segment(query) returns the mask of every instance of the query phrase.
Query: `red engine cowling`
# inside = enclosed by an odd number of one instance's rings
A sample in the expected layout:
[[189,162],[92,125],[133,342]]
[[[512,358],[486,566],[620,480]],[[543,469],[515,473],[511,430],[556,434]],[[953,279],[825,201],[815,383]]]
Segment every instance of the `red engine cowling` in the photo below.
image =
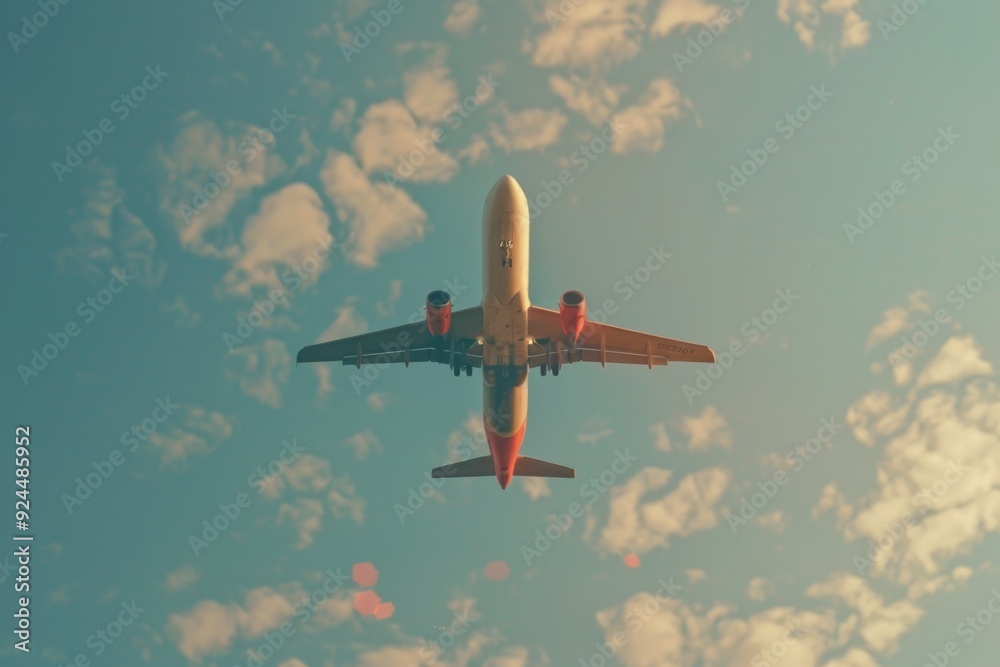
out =
[[450,295],[446,292],[442,290],[435,290],[428,294],[426,302],[426,322],[428,330],[432,335],[439,336],[446,336],[450,328],[451,323],[452,303]]
[[584,295],[580,291],[570,290],[562,294],[559,304],[560,321],[563,333],[575,344],[586,324],[586,303]]

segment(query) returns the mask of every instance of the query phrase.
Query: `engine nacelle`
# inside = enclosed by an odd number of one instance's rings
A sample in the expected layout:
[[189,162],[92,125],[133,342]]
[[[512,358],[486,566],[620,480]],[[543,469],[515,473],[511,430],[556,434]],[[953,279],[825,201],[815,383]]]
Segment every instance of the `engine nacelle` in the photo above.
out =
[[571,290],[563,293],[559,303],[560,321],[563,333],[575,344],[586,324],[586,303],[584,295],[580,291]]
[[439,336],[444,336],[448,334],[451,323],[452,303],[450,295],[446,292],[442,290],[436,290],[431,292],[427,295],[426,306],[426,323],[428,330],[432,335]]

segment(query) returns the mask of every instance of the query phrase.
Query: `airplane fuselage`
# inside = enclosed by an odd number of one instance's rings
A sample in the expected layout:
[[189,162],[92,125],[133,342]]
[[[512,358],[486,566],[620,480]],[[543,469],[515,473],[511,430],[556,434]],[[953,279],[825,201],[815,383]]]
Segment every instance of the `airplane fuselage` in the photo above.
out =
[[483,298],[481,303],[483,314],[483,394],[484,426],[497,478],[503,489],[509,485],[526,428],[528,361],[528,332],[529,220],[527,200],[521,188],[511,176],[505,176],[496,183],[486,200],[483,216]]

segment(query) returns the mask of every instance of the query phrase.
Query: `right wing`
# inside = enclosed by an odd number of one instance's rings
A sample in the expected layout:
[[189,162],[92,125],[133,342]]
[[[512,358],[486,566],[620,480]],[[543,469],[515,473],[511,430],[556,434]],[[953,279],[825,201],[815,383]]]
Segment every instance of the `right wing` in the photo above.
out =
[[[557,359],[558,363],[587,362],[646,365],[650,368],[675,362],[715,363],[715,353],[707,346],[654,335],[596,322],[588,321],[575,346],[561,346],[562,359]],[[530,366],[550,365],[556,352],[556,343],[567,338],[562,332],[559,312],[535,306],[529,308],[529,334],[534,340],[534,349],[529,359]]]
[[464,358],[463,363],[478,367],[482,365],[481,346],[477,343],[482,331],[482,310],[479,306],[452,312],[449,333],[441,341],[429,332],[425,320],[386,329],[304,347],[297,354],[296,362],[341,362],[345,365],[379,364],[384,363],[434,362],[451,364],[456,355]]

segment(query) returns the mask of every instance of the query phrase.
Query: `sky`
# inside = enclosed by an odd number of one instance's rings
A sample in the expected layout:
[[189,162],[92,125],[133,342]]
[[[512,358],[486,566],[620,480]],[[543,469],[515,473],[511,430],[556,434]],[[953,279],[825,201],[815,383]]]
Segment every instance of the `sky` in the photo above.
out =
[[[368,1],[110,3],[21,0],[4,3],[0,257],[7,304],[2,383],[9,546],[0,551],[5,664],[329,667],[627,667],[992,665],[1000,649],[1000,346],[1000,238],[996,208],[997,4],[870,0]],[[531,204],[531,299],[552,309],[566,289],[585,293],[591,319],[711,346],[718,362],[657,368],[567,365],[558,378],[531,371],[524,454],[576,468],[575,480],[518,478],[503,492],[492,478],[429,480],[431,468],[486,453],[479,376],[457,378],[440,365],[364,369],[293,362],[303,346],[421,319],[427,293],[444,288],[460,309],[480,304],[482,203],[504,173],[516,177]]]

